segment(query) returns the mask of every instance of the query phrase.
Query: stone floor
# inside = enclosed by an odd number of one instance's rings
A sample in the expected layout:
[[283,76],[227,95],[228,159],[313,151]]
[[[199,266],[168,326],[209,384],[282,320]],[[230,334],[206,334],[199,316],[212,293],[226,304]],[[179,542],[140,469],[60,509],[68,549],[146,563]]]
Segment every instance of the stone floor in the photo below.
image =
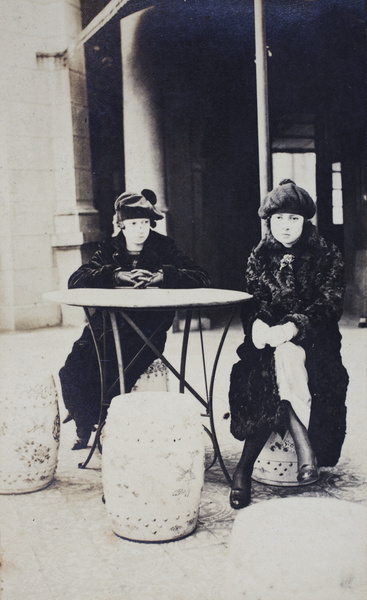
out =
[[[229,507],[229,486],[218,464],[206,472],[198,526],[195,532],[185,539],[157,544],[136,543],[118,538],[111,530],[102,500],[101,457],[97,451],[86,469],[80,470],[77,465],[86,455],[86,451],[70,452],[74,436],[73,423],[62,426],[59,460],[55,480],[47,489],[29,494],[0,495],[2,572],[0,600],[81,600],[93,598],[97,600],[162,600],[223,600],[223,579],[229,539],[236,512]],[[348,392],[348,432],[339,464],[333,468],[322,470],[321,478],[316,484],[300,488],[269,487],[259,483],[253,483],[253,504],[288,497],[309,497],[334,498],[367,505],[366,401],[367,329],[358,329],[356,321],[343,318],[342,325],[344,362],[350,374],[350,384]],[[36,369],[41,364],[57,373],[79,332],[80,328],[53,328],[29,332],[6,333],[0,334],[0,356],[2,368],[18,359]],[[236,359],[235,350],[242,339],[241,328],[236,324],[229,333],[218,368],[214,407],[216,428],[226,467],[232,473],[242,445],[233,440],[228,430],[229,420],[222,418],[228,410],[226,398],[230,368]],[[198,333],[192,333],[186,378],[205,393],[205,389],[200,368],[200,342]],[[203,332],[209,370],[219,336],[218,329]],[[180,333],[170,333],[167,345],[167,351],[177,368],[179,362]],[[206,453],[208,465],[211,460],[212,451],[208,437]],[[65,409],[60,405],[61,417],[65,416]],[[178,384],[171,380],[172,390]],[[335,600],[325,597],[314,600]]]

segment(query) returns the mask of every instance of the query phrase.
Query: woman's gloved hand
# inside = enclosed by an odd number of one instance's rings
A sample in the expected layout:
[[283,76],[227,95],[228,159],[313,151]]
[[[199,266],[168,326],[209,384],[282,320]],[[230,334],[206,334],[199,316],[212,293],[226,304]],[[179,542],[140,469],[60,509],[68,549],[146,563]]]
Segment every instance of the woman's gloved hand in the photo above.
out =
[[276,347],[294,338],[298,334],[298,329],[293,322],[288,322],[284,324],[271,327],[269,326],[260,319],[256,319],[253,324],[252,331],[252,339],[256,348],[263,349],[268,344],[272,347]]
[[268,342],[268,334],[270,327],[260,319],[256,319],[253,324],[252,329],[252,338],[254,346],[258,349],[263,349]]
[[116,285],[116,286],[127,285],[133,286],[134,282],[131,276],[131,272],[129,271],[124,271],[121,269],[117,269],[119,270],[114,271],[114,281]]
[[143,269],[133,269],[131,272],[131,276],[134,286],[134,288],[146,288],[153,276],[153,273],[147,270]]
[[131,272],[132,279],[136,282],[134,286],[136,288],[143,288],[153,286],[158,286],[163,280],[163,271],[161,270],[155,273],[146,270],[140,269],[136,269]]
[[129,285],[135,288],[141,289],[150,286],[158,286],[163,280],[163,271],[161,270],[155,273],[149,271],[144,269],[134,269],[131,271],[124,271],[119,269],[114,272],[114,278],[116,285]]
[[148,286],[159,286],[163,281],[163,272],[164,271],[160,270],[157,272],[152,274],[152,276],[149,282],[148,281]]

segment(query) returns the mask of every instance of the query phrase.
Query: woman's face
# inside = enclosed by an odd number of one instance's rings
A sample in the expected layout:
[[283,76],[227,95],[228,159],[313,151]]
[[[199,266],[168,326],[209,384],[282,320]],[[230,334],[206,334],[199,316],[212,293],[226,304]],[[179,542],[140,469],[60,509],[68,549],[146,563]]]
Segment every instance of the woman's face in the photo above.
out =
[[288,248],[292,246],[300,237],[303,231],[304,217],[298,214],[288,213],[274,213],[270,219],[270,225],[271,231],[275,239]]
[[126,246],[128,250],[141,250],[145,242],[149,235],[150,231],[150,219],[144,218],[138,218],[134,219],[127,219],[121,222],[119,225],[122,230],[126,240]]

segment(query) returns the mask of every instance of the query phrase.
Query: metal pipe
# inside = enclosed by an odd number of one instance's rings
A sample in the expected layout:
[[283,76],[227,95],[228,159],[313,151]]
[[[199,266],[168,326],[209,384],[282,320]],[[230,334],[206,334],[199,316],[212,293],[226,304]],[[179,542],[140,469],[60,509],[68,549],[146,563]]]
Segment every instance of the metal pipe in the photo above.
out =
[[272,167],[270,143],[269,128],[268,93],[267,62],[266,29],[265,4],[265,0],[254,0],[255,34],[256,78],[257,102],[258,140],[259,170],[260,200],[272,189]]

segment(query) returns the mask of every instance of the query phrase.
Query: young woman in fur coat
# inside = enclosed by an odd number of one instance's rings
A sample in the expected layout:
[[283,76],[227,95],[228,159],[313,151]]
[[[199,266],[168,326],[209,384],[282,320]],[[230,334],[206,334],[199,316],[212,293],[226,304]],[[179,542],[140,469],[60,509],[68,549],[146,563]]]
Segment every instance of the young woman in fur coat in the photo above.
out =
[[290,180],[284,180],[263,199],[258,215],[267,222],[266,236],[252,252],[247,263],[245,290],[254,297],[244,308],[242,318],[245,336],[244,343],[236,350],[241,360],[233,366],[229,395],[231,414],[231,432],[238,440],[246,440],[241,458],[234,473],[230,498],[231,507],[238,509],[248,505],[251,498],[251,475],[255,461],[272,431],[277,431],[283,436],[288,428],[293,438],[298,458],[298,480],[302,485],[318,480],[318,466],[335,466],[339,458],[346,430],[346,411],[345,402],[348,378],[340,356],[341,338],[338,323],[342,313],[344,290],[342,257],[337,248],[320,237],[310,220],[315,214],[315,205],[309,194]]
[[[68,288],[112,288],[124,286],[139,288],[150,286],[165,288],[188,288],[207,287],[210,283],[208,273],[177,248],[172,239],[150,229],[164,216],[155,208],[156,196],[151,190],[145,190],[140,194],[125,192],[115,202],[116,219],[120,232],[102,245],[88,263],[81,266],[70,278]],[[90,328],[86,326],[80,339],[75,342],[64,366],[59,372],[64,403],[69,412],[66,421],[74,419],[77,431],[77,438],[72,450],[78,450],[86,447],[93,429],[99,418],[100,408],[100,384],[98,363]],[[129,392],[139,377],[157,357],[149,347],[144,348],[135,363],[129,364],[144,344],[143,340],[117,312],[123,362],[127,368],[125,374],[125,391]],[[118,373],[115,347],[111,326],[108,322],[105,336],[101,311],[97,310],[91,318],[91,325],[101,348],[105,348],[104,368],[106,389],[109,390],[108,401],[116,394]],[[134,321],[159,350],[163,352],[167,332],[173,322],[174,312],[151,311],[147,310],[134,315]]]

